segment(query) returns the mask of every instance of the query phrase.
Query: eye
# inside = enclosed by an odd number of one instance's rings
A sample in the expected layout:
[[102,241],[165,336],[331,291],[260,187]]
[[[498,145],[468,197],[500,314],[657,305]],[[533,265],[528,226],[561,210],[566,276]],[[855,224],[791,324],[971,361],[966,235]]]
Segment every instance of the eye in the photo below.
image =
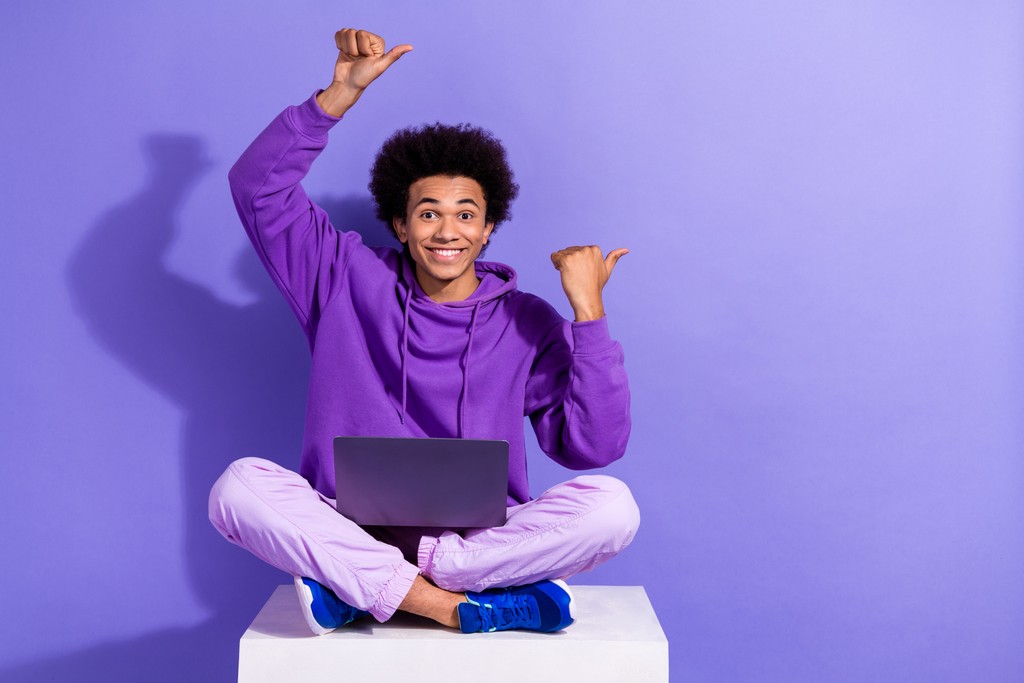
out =
[[462,220],[472,220],[473,216],[473,214],[469,212],[463,212],[459,214],[459,218]]
[[423,211],[425,212],[421,213],[421,218],[428,220],[430,220],[436,217],[436,216],[435,212],[431,211]]

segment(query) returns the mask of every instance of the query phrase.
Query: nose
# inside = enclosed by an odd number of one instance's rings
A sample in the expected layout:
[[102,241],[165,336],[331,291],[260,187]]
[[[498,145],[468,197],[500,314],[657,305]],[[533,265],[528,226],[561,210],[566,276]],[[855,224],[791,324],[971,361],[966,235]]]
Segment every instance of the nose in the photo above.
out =
[[436,230],[434,236],[435,241],[449,242],[458,239],[459,235],[457,229],[455,220],[451,217],[445,216],[438,221]]

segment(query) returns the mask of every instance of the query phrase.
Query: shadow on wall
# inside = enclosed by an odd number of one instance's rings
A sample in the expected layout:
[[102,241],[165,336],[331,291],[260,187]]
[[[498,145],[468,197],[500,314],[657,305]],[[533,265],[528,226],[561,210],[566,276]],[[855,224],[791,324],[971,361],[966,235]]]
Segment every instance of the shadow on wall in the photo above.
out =
[[[175,235],[178,214],[189,191],[210,166],[201,140],[193,136],[157,134],[143,140],[150,175],[140,193],[105,213],[74,252],[66,269],[67,283],[77,311],[101,344],[139,378],[176,404],[184,414],[180,448],[185,562],[194,595],[215,616],[193,628],[169,629],[0,672],[3,681],[95,680],[112,681],[224,681],[236,679],[238,639],[272,589],[287,578],[222,538],[208,522],[207,503],[210,487],[232,460],[249,455],[265,456],[293,469],[298,467],[309,368],[308,347],[298,324],[252,250],[242,252],[237,265],[242,281],[258,296],[255,303],[239,307],[219,300],[210,292],[167,271],[162,260]],[[329,198],[322,203],[335,224],[366,230],[367,244],[396,244],[374,217],[370,198]],[[210,226],[210,230],[241,229],[241,225]]]

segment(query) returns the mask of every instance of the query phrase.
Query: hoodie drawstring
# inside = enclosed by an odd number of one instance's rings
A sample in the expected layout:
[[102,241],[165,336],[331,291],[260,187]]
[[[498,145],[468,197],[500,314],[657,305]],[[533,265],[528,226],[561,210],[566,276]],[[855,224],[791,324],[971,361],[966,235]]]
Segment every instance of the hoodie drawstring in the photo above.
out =
[[408,348],[409,320],[411,304],[411,300],[413,288],[409,287],[406,294],[404,308],[402,339],[401,355],[402,387],[401,411],[400,416],[401,424],[405,425],[405,420],[407,408],[407,364]]
[[481,302],[478,301],[473,307],[467,345],[465,353],[465,362],[463,372],[463,378],[462,393],[458,423],[458,438],[465,438],[466,426],[466,406],[468,402],[468,381],[469,369],[471,358],[471,351],[478,311],[480,307]]

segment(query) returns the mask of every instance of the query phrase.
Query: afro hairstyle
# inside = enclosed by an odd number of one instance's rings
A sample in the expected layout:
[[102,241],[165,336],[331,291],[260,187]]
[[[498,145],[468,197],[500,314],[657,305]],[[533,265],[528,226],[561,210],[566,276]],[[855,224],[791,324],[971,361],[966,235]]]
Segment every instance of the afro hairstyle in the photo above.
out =
[[375,158],[368,187],[376,204],[376,215],[397,238],[392,219],[406,217],[410,186],[419,179],[433,176],[470,177],[481,186],[486,204],[485,221],[494,223],[493,234],[500,224],[511,217],[510,207],[519,190],[502,144],[490,131],[467,124],[449,125],[436,123],[398,130],[385,141]]

